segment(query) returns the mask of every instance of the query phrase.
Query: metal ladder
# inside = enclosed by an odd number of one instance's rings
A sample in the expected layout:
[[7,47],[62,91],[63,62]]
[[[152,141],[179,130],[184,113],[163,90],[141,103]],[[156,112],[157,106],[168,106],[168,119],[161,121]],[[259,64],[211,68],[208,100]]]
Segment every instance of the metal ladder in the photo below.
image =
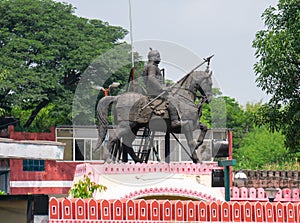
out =
[[154,142],[155,132],[151,132],[151,131],[148,127],[144,127],[142,131],[142,134],[137,134],[136,140],[137,139],[141,138],[141,143],[139,144],[135,144],[132,146],[137,146],[138,148],[136,154],[142,161],[143,162],[147,163],[148,162],[151,151],[152,150],[158,162],[159,161],[160,163],[160,160],[158,152],[154,145]]

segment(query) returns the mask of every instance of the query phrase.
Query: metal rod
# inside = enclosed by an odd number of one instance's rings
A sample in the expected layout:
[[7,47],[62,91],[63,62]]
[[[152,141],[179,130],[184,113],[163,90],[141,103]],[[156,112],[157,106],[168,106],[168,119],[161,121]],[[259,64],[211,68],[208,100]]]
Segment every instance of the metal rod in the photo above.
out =
[[194,159],[192,157],[184,146],[179,140],[177,136],[176,138],[176,136],[172,131],[171,133],[175,139],[183,149],[192,161]]
[[170,132],[167,131],[165,135],[165,161],[166,163],[170,163]]

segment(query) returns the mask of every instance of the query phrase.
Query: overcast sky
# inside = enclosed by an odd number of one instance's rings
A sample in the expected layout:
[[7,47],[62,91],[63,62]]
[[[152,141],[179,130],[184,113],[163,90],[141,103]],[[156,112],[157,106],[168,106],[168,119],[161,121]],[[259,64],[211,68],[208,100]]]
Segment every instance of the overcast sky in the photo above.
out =
[[[213,71],[214,81],[221,90],[224,95],[234,98],[243,106],[248,102],[253,103],[261,101],[266,102],[269,97],[256,86],[253,66],[256,60],[254,54],[254,50],[251,45],[255,37],[255,33],[259,30],[264,29],[264,25],[261,16],[264,10],[271,5],[276,6],[279,0],[167,0],[131,0],[133,36],[135,51],[140,42],[147,40],[154,40],[178,45],[192,52],[200,58],[204,58],[213,54],[215,55],[211,63],[211,68]],[[77,8],[75,14],[81,17],[99,19],[113,25],[120,26],[130,31],[129,12],[129,0],[64,0]],[[175,80],[179,77],[175,77],[172,69],[166,69],[167,78]],[[183,70],[189,71],[199,64],[194,63],[194,66],[187,65]],[[130,42],[129,34],[124,40]],[[164,60],[164,55],[161,51],[162,60]],[[165,64],[161,63],[161,68]],[[199,63],[203,62],[199,59]]]

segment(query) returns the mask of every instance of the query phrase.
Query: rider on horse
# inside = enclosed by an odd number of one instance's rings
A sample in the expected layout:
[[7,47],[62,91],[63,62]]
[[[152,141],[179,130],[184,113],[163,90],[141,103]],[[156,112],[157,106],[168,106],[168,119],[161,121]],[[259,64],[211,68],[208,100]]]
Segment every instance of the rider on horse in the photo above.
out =
[[[163,77],[159,68],[158,65],[161,61],[160,54],[157,50],[152,50],[150,47],[150,51],[148,54],[148,61],[144,68],[143,72],[143,76],[146,87],[147,93],[150,97],[154,97],[162,93],[163,92],[167,92],[167,90],[163,85]],[[188,121],[180,121],[179,115],[178,115],[176,107],[171,103],[169,103],[168,109],[170,117],[171,123],[171,128],[178,128],[188,124]]]

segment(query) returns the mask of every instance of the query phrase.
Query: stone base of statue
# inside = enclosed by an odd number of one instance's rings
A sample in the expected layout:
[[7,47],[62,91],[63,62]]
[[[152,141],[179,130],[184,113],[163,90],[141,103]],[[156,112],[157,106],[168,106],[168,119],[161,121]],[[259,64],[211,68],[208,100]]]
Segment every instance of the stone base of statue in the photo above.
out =
[[111,164],[107,163],[101,164],[97,164],[87,163],[78,165],[75,172],[74,183],[80,179],[85,175],[89,175],[92,181],[107,187],[107,190],[103,192],[97,192],[93,195],[95,199],[154,199],[185,200],[224,201],[224,188],[218,187],[211,187],[211,178],[213,169],[218,168],[216,162],[206,162],[201,164],[197,164],[189,162],[183,163],[184,162],[163,163],[153,162],[138,164],[127,162],[129,163]]

